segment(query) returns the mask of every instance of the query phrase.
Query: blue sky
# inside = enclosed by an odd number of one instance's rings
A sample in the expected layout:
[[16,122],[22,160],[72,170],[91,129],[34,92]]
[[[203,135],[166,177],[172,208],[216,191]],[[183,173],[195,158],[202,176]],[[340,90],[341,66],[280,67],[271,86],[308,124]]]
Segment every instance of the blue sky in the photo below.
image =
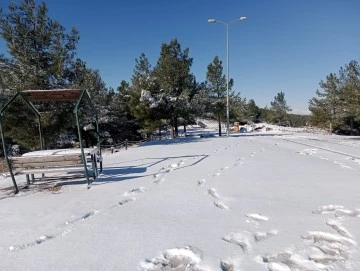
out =
[[[225,26],[218,24],[211,24],[206,21],[212,18],[228,22],[245,15],[249,20],[232,24],[229,30],[230,77],[234,79],[234,90],[239,91],[243,97],[254,100],[261,107],[269,105],[279,91],[284,91],[287,102],[294,111],[305,111],[308,107],[308,100],[314,97],[320,81],[332,72],[336,72],[351,60],[360,60],[360,1],[356,0],[225,0],[184,0],[180,1],[104,0],[100,1],[90,0],[85,1],[73,0],[47,0],[50,17],[59,21],[68,31],[73,26],[79,30],[80,36],[78,47],[78,56],[88,63],[89,68],[98,69],[107,86],[117,87],[121,80],[130,81],[135,64],[135,59],[145,52],[152,65],[156,65],[162,43],[168,43],[172,38],[177,38],[183,48],[189,48],[193,62],[192,71],[198,81],[205,81],[207,66],[217,54],[223,62],[226,73],[226,37]],[[4,42],[0,40],[0,53],[7,51]],[[9,1],[1,0],[1,6],[7,5]]]

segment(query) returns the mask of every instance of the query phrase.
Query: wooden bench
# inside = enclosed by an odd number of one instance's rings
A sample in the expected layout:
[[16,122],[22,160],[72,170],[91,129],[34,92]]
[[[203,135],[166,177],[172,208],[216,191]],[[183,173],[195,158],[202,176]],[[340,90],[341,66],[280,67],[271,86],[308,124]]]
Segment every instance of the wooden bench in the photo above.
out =
[[96,170],[92,170],[97,166],[93,164],[96,163],[91,157],[86,157],[85,163],[83,162],[81,154],[72,154],[70,155],[53,155],[49,156],[9,157],[9,161],[14,175],[26,174],[27,185],[30,185],[30,175],[33,182],[35,181],[34,173],[35,174],[55,173],[62,172],[68,173],[75,172],[81,172],[85,174],[85,168],[86,168],[88,175],[93,177],[94,180],[97,175]]

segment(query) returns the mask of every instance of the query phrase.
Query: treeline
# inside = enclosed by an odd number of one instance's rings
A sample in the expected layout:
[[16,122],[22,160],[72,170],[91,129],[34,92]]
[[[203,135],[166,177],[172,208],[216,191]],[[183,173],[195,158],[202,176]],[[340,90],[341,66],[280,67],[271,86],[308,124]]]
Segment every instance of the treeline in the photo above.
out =
[[[227,94],[227,84],[222,62],[217,55],[207,67],[206,82],[198,82],[191,71],[193,61],[188,48],[183,49],[177,39],[162,44],[157,61],[153,67],[143,52],[137,59],[130,82],[123,80],[117,89],[108,88],[101,78],[99,71],[89,68],[84,60],[76,57],[76,49],[80,36],[78,30],[73,27],[69,32],[59,23],[48,16],[46,3],[36,4],[34,0],[24,0],[19,4],[11,3],[6,11],[0,10],[0,35],[7,44],[8,54],[0,54],[0,98],[1,106],[18,91],[32,89],[78,88],[88,90],[99,113],[99,121],[103,144],[112,144],[125,140],[137,140],[143,137],[169,128],[172,136],[177,136],[181,124],[186,130],[186,125],[195,123],[196,117],[205,117],[215,119],[219,122],[219,135],[222,134],[222,125],[226,120]],[[229,116],[230,122],[238,121],[242,123],[265,121],[282,125],[304,125],[307,120],[300,116],[288,114],[291,110],[286,101],[284,92],[277,93],[269,108],[259,108],[253,99],[248,101],[233,89],[233,79],[229,79]],[[45,132],[47,146],[55,146],[60,139],[55,135],[76,134],[70,105],[50,105],[40,104],[40,110],[44,115],[42,126]],[[36,147],[36,129],[28,129],[31,118],[29,112],[21,111],[20,103],[10,114],[9,120],[5,124],[6,135],[8,140],[30,148]],[[85,134],[89,144],[96,138]],[[55,113],[47,116],[50,109]]]
[[322,90],[316,90],[316,97],[313,97],[309,102],[309,109],[311,113],[310,121],[313,125],[328,128],[329,131],[344,134],[359,134],[360,118],[360,67],[357,61],[353,60],[340,69],[338,73],[330,73],[326,78],[326,80],[320,82],[320,87]]

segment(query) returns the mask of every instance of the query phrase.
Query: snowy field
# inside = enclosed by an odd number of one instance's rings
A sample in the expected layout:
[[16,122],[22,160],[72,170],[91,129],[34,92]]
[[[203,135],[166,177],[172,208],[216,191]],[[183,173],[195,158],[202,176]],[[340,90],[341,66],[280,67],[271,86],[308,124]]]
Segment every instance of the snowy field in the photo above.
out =
[[8,188],[11,184],[9,178],[0,179],[0,270],[55,270],[190,271],[251,271],[360,270],[360,138],[355,138],[306,133],[302,130],[278,130],[274,134],[274,130],[266,132],[234,134],[229,137],[199,137],[200,130],[189,131],[192,136],[149,143],[141,147],[104,155],[104,171],[88,190],[85,181],[68,180],[58,183],[38,183],[14,196]]

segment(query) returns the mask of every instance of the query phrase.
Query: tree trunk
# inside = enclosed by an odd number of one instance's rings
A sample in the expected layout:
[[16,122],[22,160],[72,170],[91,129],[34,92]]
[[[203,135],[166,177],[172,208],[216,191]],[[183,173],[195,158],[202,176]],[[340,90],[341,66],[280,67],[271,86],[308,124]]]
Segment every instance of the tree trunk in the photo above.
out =
[[178,118],[176,117],[174,117],[174,121],[175,131],[175,137],[179,136],[178,135]]
[[332,121],[330,121],[330,125],[329,130],[330,135],[332,135]]
[[171,123],[170,134],[170,138],[173,139],[174,137],[174,120],[175,119],[171,118]]
[[159,135],[161,139],[161,122],[159,125]]
[[221,117],[222,116],[218,115],[218,119],[219,131],[219,136],[223,135],[222,134],[221,127]]
[[184,129],[183,130],[185,135],[186,131],[186,124],[184,124]]

